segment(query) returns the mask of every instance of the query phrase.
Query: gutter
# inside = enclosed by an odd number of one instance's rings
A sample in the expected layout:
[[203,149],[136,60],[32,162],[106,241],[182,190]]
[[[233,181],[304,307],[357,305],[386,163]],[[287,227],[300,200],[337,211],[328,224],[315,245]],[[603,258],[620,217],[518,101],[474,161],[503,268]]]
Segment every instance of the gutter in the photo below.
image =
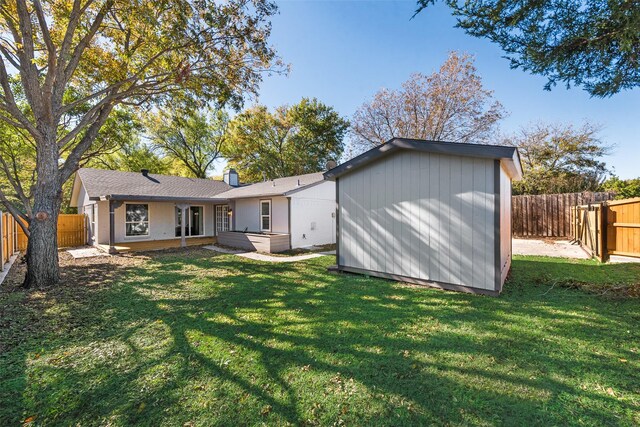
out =
[[228,202],[229,199],[223,198],[198,198],[180,197],[158,196],[122,195],[105,195],[107,196],[91,197],[88,200],[97,201],[107,201],[111,200],[116,201],[147,201],[170,202],[182,202],[213,203]]

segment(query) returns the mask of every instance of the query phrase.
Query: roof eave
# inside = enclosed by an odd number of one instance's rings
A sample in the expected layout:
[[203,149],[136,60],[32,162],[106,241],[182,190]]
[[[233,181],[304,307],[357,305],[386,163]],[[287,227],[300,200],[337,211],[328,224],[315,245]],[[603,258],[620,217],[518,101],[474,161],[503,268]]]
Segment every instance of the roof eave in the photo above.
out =
[[288,196],[295,193],[311,188],[325,182],[325,179],[308,184],[304,185],[303,185],[283,193],[284,196]]
[[90,200],[97,201],[111,200],[120,201],[145,201],[168,202],[190,202],[205,203],[226,202],[230,199],[224,198],[209,198],[187,197],[159,196],[124,195],[115,194],[111,195],[95,196],[89,198]]
[[352,171],[375,161],[395,151],[405,149],[438,154],[453,155],[492,159],[500,159],[505,165],[511,179],[522,179],[522,170],[517,148],[492,145],[468,144],[400,138],[394,138],[324,173],[325,179],[333,181],[337,178]]

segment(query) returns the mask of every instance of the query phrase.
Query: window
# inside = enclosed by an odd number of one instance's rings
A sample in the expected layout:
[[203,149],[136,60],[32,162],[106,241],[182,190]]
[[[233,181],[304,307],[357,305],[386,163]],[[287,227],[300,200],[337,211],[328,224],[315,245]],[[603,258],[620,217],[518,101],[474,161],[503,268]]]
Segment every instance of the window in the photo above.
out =
[[216,205],[216,232],[229,231],[229,211],[227,205]]
[[[203,220],[204,222],[203,206],[192,206],[186,209],[187,217],[187,221],[185,224],[185,236],[200,236],[204,235],[204,227]],[[182,210],[178,207],[175,208],[175,237],[181,237]]]
[[126,215],[125,220],[126,236],[130,237],[135,236],[149,236],[149,211],[148,204],[126,204]]
[[260,203],[260,219],[261,231],[271,231],[271,200],[261,200]]

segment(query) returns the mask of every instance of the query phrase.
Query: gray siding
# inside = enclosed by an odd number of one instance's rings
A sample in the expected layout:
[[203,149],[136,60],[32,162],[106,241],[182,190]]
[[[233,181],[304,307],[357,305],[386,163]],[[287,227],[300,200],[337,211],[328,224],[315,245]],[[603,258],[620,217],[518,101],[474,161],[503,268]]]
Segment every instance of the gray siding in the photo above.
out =
[[493,160],[406,151],[402,151],[340,177],[339,190],[339,266],[489,290],[494,290],[496,285],[495,232],[495,172]]
[[277,234],[265,235],[228,231],[219,233],[217,241],[220,244],[231,247],[269,253],[275,253],[285,251],[290,249],[288,234]]
[[501,286],[505,280],[511,265],[512,247],[511,241],[512,231],[511,206],[511,181],[508,176],[503,167],[500,167],[500,252]]

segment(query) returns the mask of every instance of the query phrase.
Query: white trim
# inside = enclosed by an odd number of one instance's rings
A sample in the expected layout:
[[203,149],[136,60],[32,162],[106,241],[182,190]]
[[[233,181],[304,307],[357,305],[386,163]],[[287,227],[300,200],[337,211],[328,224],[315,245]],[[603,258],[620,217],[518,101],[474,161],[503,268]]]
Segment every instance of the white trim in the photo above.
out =
[[[272,200],[270,199],[262,199],[260,200],[259,201],[259,219],[260,231],[263,232],[271,232],[272,228]],[[265,216],[262,212],[262,209],[263,203],[268,203],[269,207],[269,214]],[[268,229],[263,227],[263,218],[268,216],[269,220],[269,227]]]

